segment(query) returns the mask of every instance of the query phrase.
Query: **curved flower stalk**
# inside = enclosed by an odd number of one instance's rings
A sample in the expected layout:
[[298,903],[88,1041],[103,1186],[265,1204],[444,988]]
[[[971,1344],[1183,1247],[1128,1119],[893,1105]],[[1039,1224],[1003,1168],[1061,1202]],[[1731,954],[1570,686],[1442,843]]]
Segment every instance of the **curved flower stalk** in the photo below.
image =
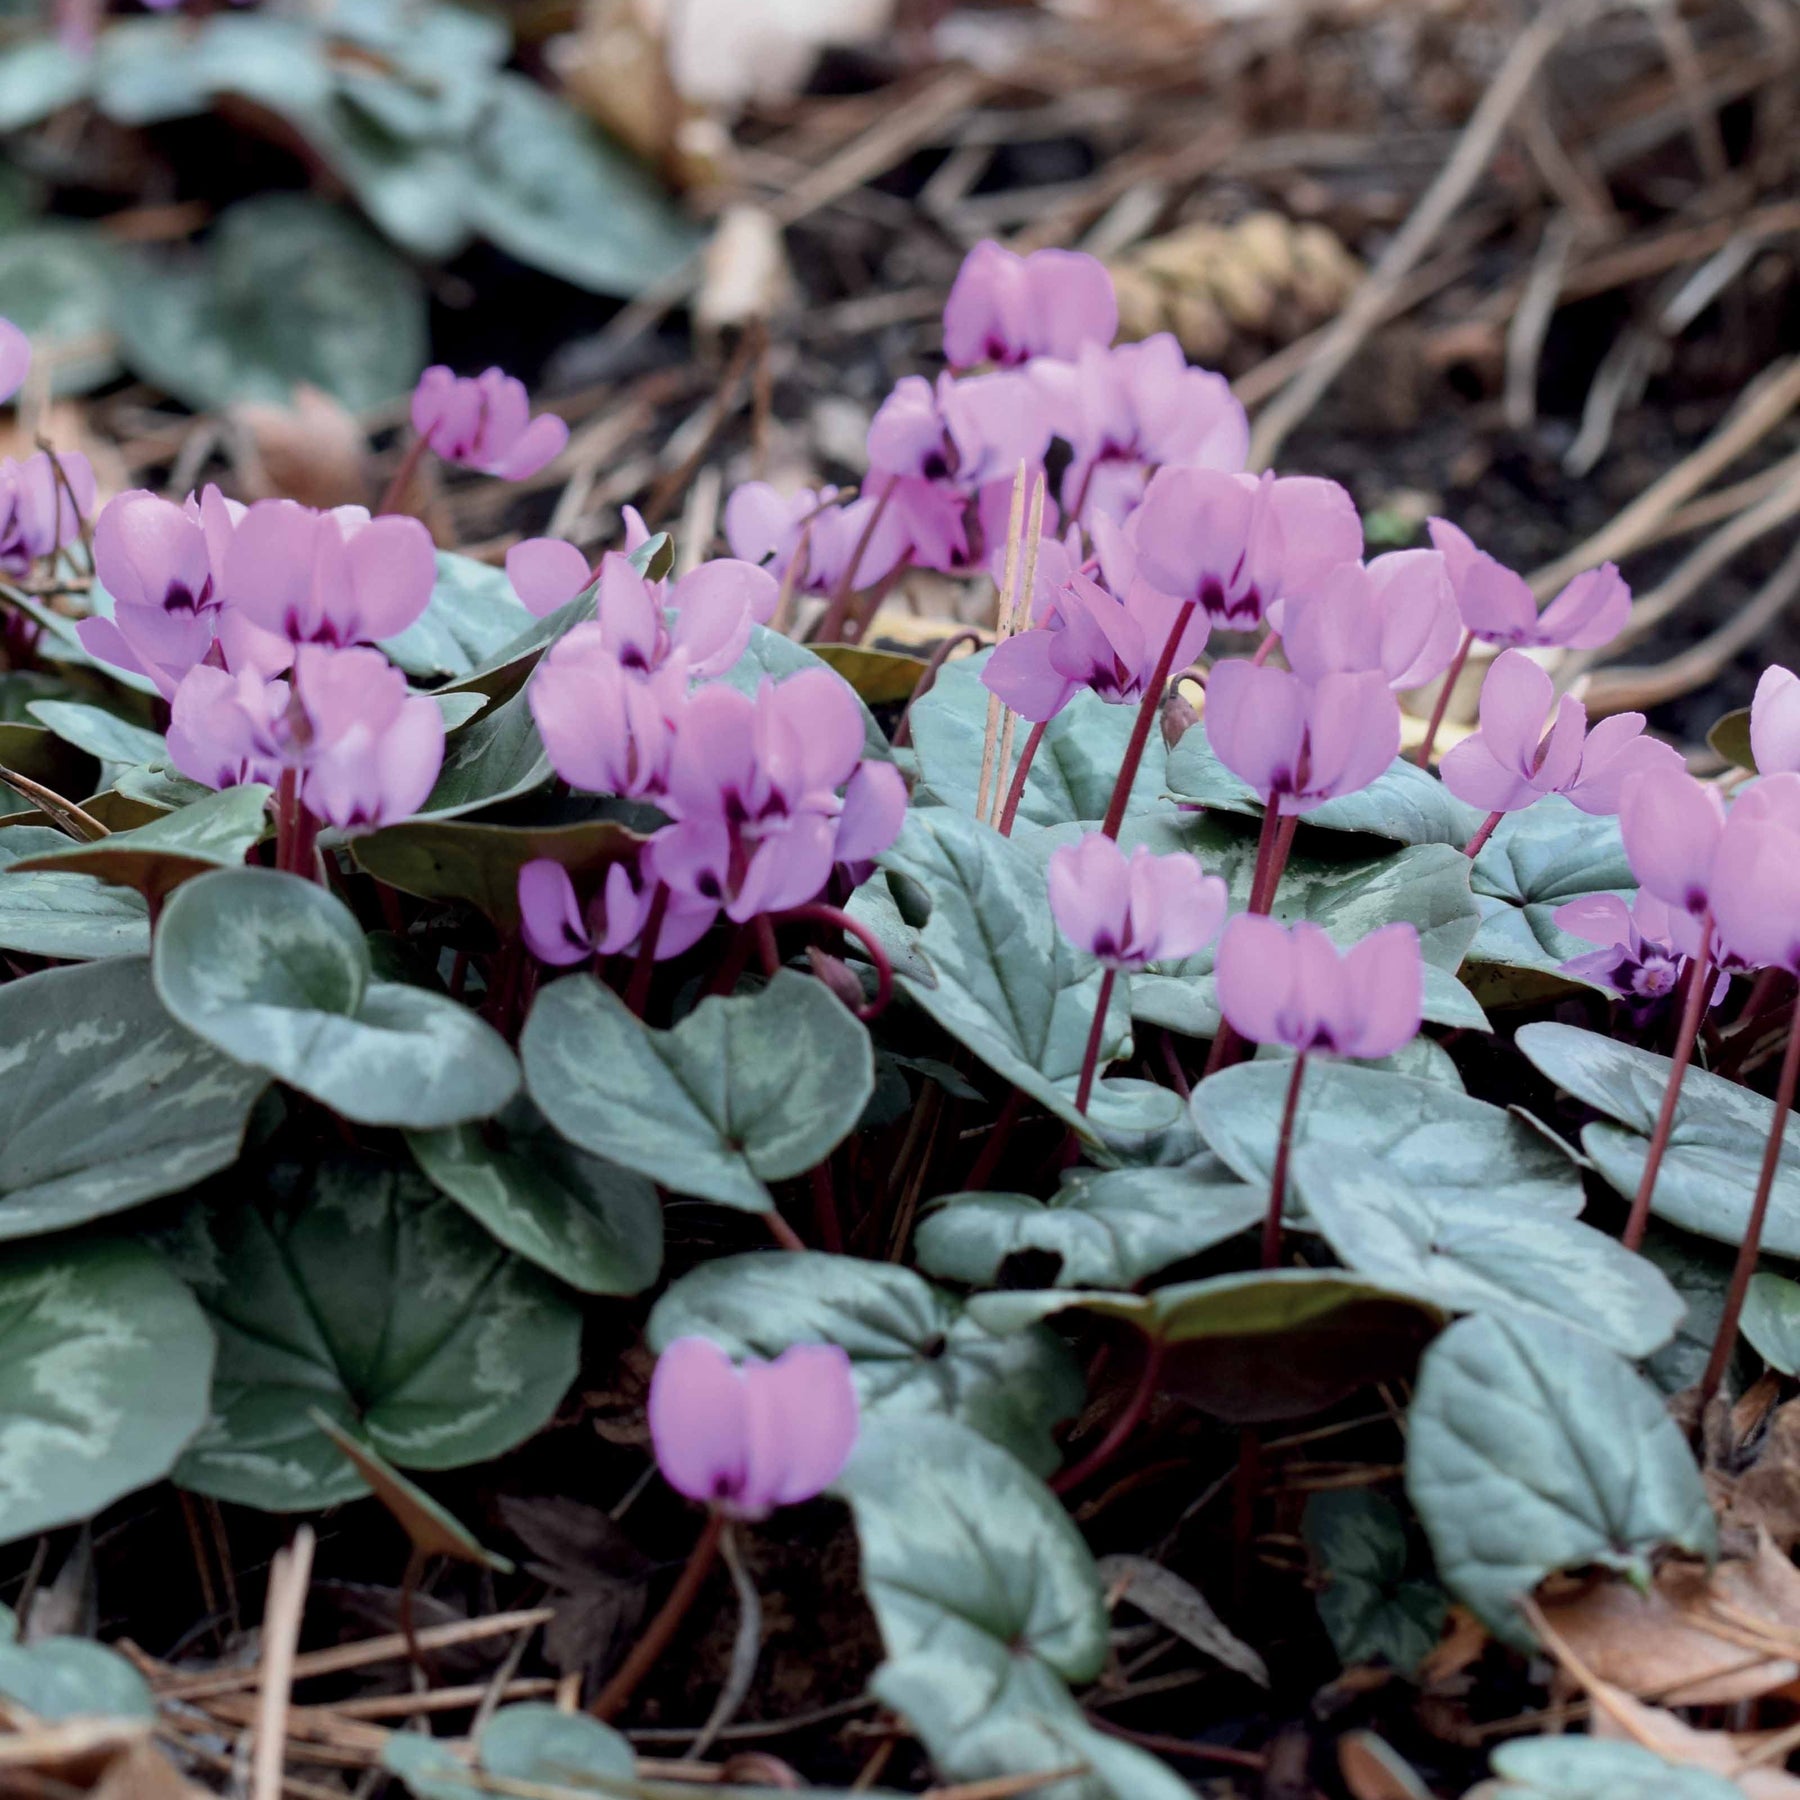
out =
[[845,1466],[860,1434],[860,1410],[848,1355],[836,1345],[795,1345],[767,1364],[751,1358],[739,1366],[707,1338],[685,1337],[668,1344],[655,1365],[648,1404],[649,1424],[658,1467],[673,1489],[709,1507],[706,1524],[663,1607],[588,1710],[600,1720],[616,1716],[665,1652],[697,1597],[731,1522],[762,1520],[778,1507],[802,1503],[821,1494]]
[[1048,897],[1057,926],[1071,943],[1100,962],[1105,970],[1084,1055],[1075,1104],[1085,1114],[1097,1071],[1099,1048],[1118,972],[1140,970],[1155,962],[1193,956],[1216,936],[1227,912],[1228,893],[1222,878],[1206,875],[1195,858],[1184,853],[1157,855],[1139,845],[1128,858],[1111,836],[1090,832],[1076,844],[1060,846],[1049,858]]
[[1288,928],[1267,917],[1246,913],[1231,919],[1221,939],[1215,969],[1220,1012],[1238,1036],[1255,1043],[1284,1045],[1295,1054],[1279,1133],[1262,1244],[1262,1266],[1272,1269],[1278,1261],[1287,1167],[1306,1059],[1317,1052],[1373,1060],[1395,1054],[1415,1037],[1421,1025],[1422,963],[1416,929],[1405,921],[1383,926],[1342,953],[1322,928],[1304,920]]
[[1588,731],[1586,708],[1572,696],[1556,697],[1550,675],[1521,651],[1508,649],[1495,659],[1483,683],[1478,730],[1446,753],[1440,766],[1444,784],[1457,798],[1489,814],[1466,848],[1473,858],[1507,812],[1522,809],[1548,793],[1560,793],[1583,812],[1601,815],[1617,812],[1626,781],[1653,769],[1680,769],[1680,757],[1671,747],[1644,736],[1644,714],[1623,713],[1610,716]]

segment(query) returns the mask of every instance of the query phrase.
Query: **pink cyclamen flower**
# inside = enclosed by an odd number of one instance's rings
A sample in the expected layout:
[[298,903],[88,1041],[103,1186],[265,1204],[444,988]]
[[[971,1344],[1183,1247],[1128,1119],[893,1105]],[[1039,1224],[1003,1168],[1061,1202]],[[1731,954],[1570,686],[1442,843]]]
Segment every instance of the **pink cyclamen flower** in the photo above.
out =
[[404,675],[373,648],[334,650],[309,644],[296,653],[291,680],[266,680],[247,670],[236,674],[204,662],[189,672],[174,693],[167,742],[172,763],[183,773],[215,789],[252,781],[276,785],[287,771],[297,773],[300,802],[315,818],[345,830],[370,829],[412,816],[428,797],[441,767],[445,738],[442,710],[430,696],[409,694]]
[[289,499],[257,501],[238,521],[225,554],[218,584],[223,601],[257,626],[297,644],[316,643],[339,647],[391,637],[415,622],[429,603],[436,578],[435,550],[429,532],[418,520],[393,514],[373,519],[364,507],[344,506],[323,513]]
[[1108,347],[1117,331],[1117,305],[1112,279],[1104,264],[1085,254],[1047,247],[1022,257],[986,239],[967,254],[948,295],[943,316],[944,354],[952,369],[964,370],[986,362],[1008,368],[1041,356],[1073,360],[1085,343]]
[[1447,521],[1433,517],[1428,525],[1433,544],[1444,556],[1465,628],[1479,639],[1502,646],[1600,648],[1617,635],[1629,618],[1631,591],[1611,562],[1577,576],[1540,612],[1526,580],[1475,546],[1465,533]]
[[1129,526],[1139,574],[1166,594],[1197,602],[1220,628],[1246,631],[1268,619],[1280,628],[1285,599],[1314,589],[1336,566],[1361,559],[1363,542],[1360,518],[1347,492],[1336,483],[1314,478],[1235,475],[1202,468],[1166,468],[1153,477]]
[[458,378],[445,366],[435,365],[424,370],[410,402],[413,428],[443,460],[507,480],[521,480],[537,472],[562,451],[569,437],[567,423],[549,412],[532,419],[524,384],[493,366],[474,378]]
[[1177,339],[1165,333],[1110,349],[1089,341],[1070,360],[1038,359],[1028,369],[1056,435],[1067,441],[1075,454],[1061,484],[1064,510],[1088,524],[1101,514],[1122,522],[1136,508],[1155,469],[1171,465],[1222,471],[1241,471],[1249,447],[1248,417],[1221,375],[1188,365]]
[[1139,970],[1151,963],[1189,957],[1211,942],[1224,920],[1229,893],[1222,879],[1205,874],[1196,858],[1184,853],[1157,855],[1141,844],[1128,857],[1113,839],[1097,832],[1055,850],[1049,860],[1048,887],[1051,910],[1064,937],[1110,969]]
[[1443,674],[1454,658],[1463,631],[1442,557],[1433,551],[1399,551],[1377,557],[1366,566],[1354,561],[1340,564],[1313,588],[1289,601],[1283,610],[1282,649],[1290,668],[1305,680],[1316,681],[1331,673],[1377,670],[1396,692],[1420,687]]
[[904,548],[897,533],[870,532],[879,501],[867,495],[839,504],[836,488],[803,489],[786,496],[765,482],[748,482],[735,488],[724,509],[724,528],[733,556],[765,569],[778,583],[791,584],[793,592],[832,595],[847,580],[851,591],[866,589],[889,574]]
[[[1629,906],[1618,894],[1602,893],[1580,897],[1557,908],[1552,921],[1562,931],[1600,946],[1561,964],[1564,974],[1607,988],[1624,1001],[1634,1024],[1643,1025],[1674,997],[1698,944],[1698,922],[1685,912],[1677,912],[1646,890],[1640,890]],[[1730,974],[1721,971],[1715,979],[1711,1003],[1718,1004],[1730,987]]]
[[1624,785],[1631,777],[1660,766],[1680,766],[1679,756],[1668,746],[1643,736],[1644,715],[1628,712],[1606,718],[1588,732],[1584,705],[1571,696],[1556,697],[1550,675],[1521,651],[1508,649],[1495,659],[1484,681],[1479,704],[1479,729],[1445,754],[1439,765],[1445,786],[1461,801],[1490,814],[1519,810],[1547,793],[1560,792],[1584,812],[1601,815],[1617,812]]
[[[1140,580],[1130,582],[1123,600],[1084,574],[1074,573],[1044,608],[1043,622],[1004,641],[990,655],[982,673],[983,683],[1019,715],[1035,722],[1053,717],[1084,685],[1110,702],[1132,702],[1142,697],[1183,610],[1183,604]],[[1178,670],[1193,661],[1204,648],[1210,628],[1205,612],[1195,609],[1183,630],[1170,666]]]
[[658,1465],[671,1487],[736,1519],[761,1520],[778,1506],[796,1504],[820,1495],[845,1467],[859,1432],[859,1406],[849,1356],[836,1345],[797,1345],[770,1362],[748,1359],[739,1366],[708,1339],[685,1336],[670,1343],[658,1359],[651,1384],[647,1413]]
[[522,540],[507,551],[504,567],[510,584],[519,601],[536,617],[545,617],[577,596],[594,577],[587,556],[566,540],[543,537]]
[[1208,740],[1219,761],[1283,814],[1302,814],[1333,798],[1362,790],[1388,769],[1400,747],[1399,705],[1379,672],[1331,674],[1310,685],[1289,671],[1231,658],[1214,666],[1209,677],[1203,718]]
[[1758,771],[1763,775],[1800,770],[1800,677],[1785,667],[1773,664],[1761,675],[1751,704],[1750,735],[1752,754]]
[[1413,1039],[1421,1025],[1422,965],[1416,929],[1405,921],[1383,926],[1342,953],[1322,927],[1303,920],[1288,928],[1271,917],[1245,913],[1230,919],[1219,944],[1215,972],[1220,1009],[1233,1031],[1252,1042],[1284,1045],[1300,1054],[1322,1051],[1371,1060],[1392,1055]]
[[92,516],[98,489],[89,459],[79,452],[39,452],[20,461],[0,458],[0,572],[21,579],[37,561],[64,548],[79,536],[84,520]]
[[[654,883],[642,880],[628,862],[612,862],[582,897],[568,871],[552,859],[537,859],[520,868],[517,889],[523,939],[534,957],[553,966],[570,966],[597,956],[610,956],[635,949],[653,906]],[[658,931],[655,956],[660,961],[680,954],[701,938],[716,916],[716,908],[671,895]]]
[[24,384],[30,370],[31,350],[28,335],[11,320],[0,317],[0,403],[10,400]]

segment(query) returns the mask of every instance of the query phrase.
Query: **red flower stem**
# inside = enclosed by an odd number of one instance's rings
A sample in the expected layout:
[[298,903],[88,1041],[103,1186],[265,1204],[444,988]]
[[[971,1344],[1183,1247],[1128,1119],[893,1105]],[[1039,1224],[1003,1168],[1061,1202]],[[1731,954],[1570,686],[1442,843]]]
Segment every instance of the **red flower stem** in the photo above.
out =
[[1280,641],[1280,634],[1271,628],[1269,628],[1250,659],[1253,666],[1262,667]]
[[815,1235],[821,1248],[829,1253],[841,1254],[845,1246],[837,1209],[829,1157],[812,1168],[809,1176],[813,1194]]
[[813,901],[784,911],[775,922],[780,923],[808,921],[833,927],[856,938],[860,942],[876,972],[877,990],[874,1000],[854,1010],[858,1018],[866,1022],[878,1017],[891,1003],[894,979],[892,965],[885,948],[872,930],[860,920],[839,907],[820,901]]
[[276,845],[275,866],[278,871],[294,872],[293,860],[298,808],[298,771],[290,767],[283,770],[279,778],[276,793]]
[[715,1509],[708,1514],[707,1521],[675,1584],[662,1607],[626,1659],[589,1706],[589,1716],[608,1722],[620,1713],[661,1658],[697,1598],[717,1556],[726,1521],[724,1515]]
[[1431,762],[1431,754],[1452,693],[1464,667],[1474,641],[1474,633],[1466,629],[1457,651],[1443,678],[1443,682],[1418,751],[1417,764],[1420,768],[1429,769]]
[[649,994],[655,959],[655,951],[670,898],[670,891],[666,883],[659,882],[653,895],[648,915],[640,937],[639,947],[632,967],[624,1002],[635,1017],[642,1019]]
[[1737,1337],[1738,1323],[1757,1260],[1764,1223],[1800,1072],[1800,995],[1796,996],[1777,1086],[1774,1113],[1745,1234],[1737,1258],[1715,1341],[1700,1386],[1699,1414],[1701,1419],[1721,1383]]
[[773,977],[781,967],[773,920],[768,914],[761,914],[754,919],[750,927],[754,944],[765,976]]
[[845,641],[860,644],[885,601],[913,567],[913,553],[909,546],[889,573],[857,597],[857,603],[844,623]]
[[729,947],[704,991],[703,997],[731,994],[747,962],[751,945],[751,935],[747,926],[737,926]]
[[1270,908],[1266,892],[1268,872],[1274,862],[1282,817],[1272,796],[1264,813],[1259,833],[1247,910],[1250,914],[1266,914]]
[[771,1235],[782,1250],[792,1252],[802,1252],[806,1250],[805,1243],[777,1210],[772,1208],[762,1216]]
[[428,440],[423,435],[414,435],[383,492],[375,510],[377,514],[389,514],[399,511],[428,447]]
[[1160,654],[1151,679],[1145,691],[1102,827],[1103,835],[1117,839],[1153,723],[1168,683],[1177,648],[1196,608],[1196,602],[1190,600],[1183,604]]
[[974,1192],[983,1190],[994,1174],[1023,1112],[1026,1096],[1015,1086],[1010,1091],[964,1184],[964,1191]]
[[1281,1244],[1283,1207],[1293,1131],[1306,1063],[1305,1053],[1296,1054],[1288,1088],[1272,1172],[1269,1205],[1262,1236],[1261,1265],[1266,1271],[1278,1267]]
[[878,497],[868,520],[824,613],[810,636],[813,642],[839,642],[860,564],[887,508],[892,491],[890,487]]
[[1025,791],[1029,770],[1046,731],[1048,721],[1040,721],[1033,724],[1022,749],[1018,763],[1013,775],[998,824],[1001,836],[1009,836]]
[[1500,811],[1495,811],[1488,816],[1472,836],[1464,850],[1465,856],[1472,861],[1485,845],[1505,815]]
[[1627,1250],[1638,1251],[1646,1233],[1655,1185],[1669,1139],[1685,1071],[1697,1039],[1709,985],[1712,923],[1710,910],[1701,916],[1701,949],[1690,961],[1685,1000],[1670,1074],[1638,1188],[1621,1241]]
[[1100,988],[1093,1022],[1087,1041],[1076,1099],[1077,1112],[1086,1114],[1096,1074],[1100,1046],[1116,978],[1116,969],[1106,968]]
[[1129,1401],[1099,1444],[1078,1462],[1055,1475],[1048,1484],[1059,1496],[1073,1490],[1111,1462],[1144,1418],[1155,1395],[1157,1383],[1167,1352],[1166,1342],[1160,1338],[1148,1342],[1144,1363],[1136,1386]]

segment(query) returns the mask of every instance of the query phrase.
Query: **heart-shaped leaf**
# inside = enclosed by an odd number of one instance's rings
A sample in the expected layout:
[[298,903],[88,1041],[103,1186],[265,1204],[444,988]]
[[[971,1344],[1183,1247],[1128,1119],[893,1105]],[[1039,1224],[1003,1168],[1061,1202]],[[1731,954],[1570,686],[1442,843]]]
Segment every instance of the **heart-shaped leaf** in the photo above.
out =
[[[0,56],[0,131],[13,132],[37,123],[84,96],[89,88],[91,57],[51,36],[37,36],[10,44]],[[21,319],[22,326],[36,335],[36,326]]]
[[[1303,826],[1341,832],[1366,833],[1408,845],[1444,845],[1462,848],[1481,824],[1483,815],[1453,797],[1439,780],[1402,755],[1366,789],[1330,801],[1302,815]],[[1212,809],[1261,818],[1263,807],[1252,790],[1222,765],[1213,752],[1203,727],[1189,729],[1169,757],[1167,784],[1175,798]]]
[[1227,1275],[1166,1286],[1145,1294],[1069,1290],[982,1293],[968,1302],[970,1315],[996,1332],[1024,1329],[1065,1310],[1080,1310],[1117,1321],[1167,1346],[1162,1384],[1218,1417],[1242,1423],[1306,1416],[1372,1382],[1409,1374],[1423,1345],[1441,1323],[1442,1314],[1407,1293],[1383,1287],[1369,1278],[1335,1270],[1285,1269]]
[[423,988],[371,979],[370,952],[353,914],[326,890],[292,875],[248,869],[215,871],[183,885],[169,902],[156,935],[152,964],[159,996],[179,1022],[239,1062],[265,1070],[348,1118],[364,1123],[430,1129],[488,1117],[502,1108],[519,1087],[518,1065],[500,1036],[455,1000]]
[[585,1150],[646,1174],[670,1190],[753,1211],[768,1211],[772,1202],[765,1183],[801,1174],[821,1161],[855,1126],[874,1087],[873,1055],[867,1030],[818,981],[782,970],[757,994],[706,998],[670,1031],[651,1030],[603,985],[585,974],[555,982],[538,997],[520,1042],[529,1093],[559,1132]]
[[[1516,1213],[1532,1212],[1574,1218],[1583,1208],[1579,1171],[1566,1152],[1516,1116],[1438,1083],[1315,1057],[1307,1063],[1292,1142],[1296,1151],[1311,1144],[1328,1154],[1349,1150],[1376,1158],[1409,1193],[1446,1198],[1481,1196]],[[1240,1177],[1267,1192],[1292,1064],[1272,1060],[1244,1062],[1207,1079],[1194,1091],[1192,1110],[1206,1142]]]
[[[921,979],[918,960],[895,963],[909,997],[991,1068],[1080,1130],[1152,1129],[1171,1123],[1179,1103],[1165,1091],[1111,1093],[1106,1081],[1095,1084],[1091,1123],[1073,1105],[1102,978],[1098,963],[1074,950],[1057,929],[1050,911],[1042,863],[1031,850],[949,807],[914,809],[882,862],[929,902],[922,930],[906,928],[907,944],[932,977]],[[1130,1029],[1118,984],[1101,1045],[1102,1064],[1127,1053]],[[871,927],[893,929],[895,913],[869,912]]]
[[661,1267],[663,1236],[661,1209],[654,1187],[642,1176],[580,1151],[549,1128],[530,1102],[520,1098],[493,1120],[435,1131],[407,1133],[409,1146],[424,1173],[508,1248],[583,1292],[622,1295],[639,1293],[654,1282]]
[[1023,1194],[977,1192],[952,1195],[936,1203],[918,1227],[914,1244],[920,1268],[940,1277],[978,1287],[994,1284],[1009,1258],[1057,1260],[1051,1286],[1128,1289],[1170,1265],[1220,1244],[1257,1222],[1266,1210],[1266,1194],[1235,1179],[1217,1157],[1205,1156],[1178,1167],[1083,1171],[1066,1178],[1060,1190],[1045,1202]]
[[1501,1637],[1524,1646],[1532,1641],[1516,1606],[1550,1573],[1597,1564],[1648,1582],[1652,1554],[1668,1544],[1709,1558],[1716,1550],[1717,1525],[1688,1445],[1657,1394],[1627,1363],[1586,1333],[1545,1320],[1484,1317],[1459,1320],[1426,1353],[1409,1416],[1407,1487],[1447,1586]]
[[45,972],[1,985],[0,989],[0,1239],[30,1237],[74,1226],[192,1186],[236,1161],[252,1105],[266,1084],[264,1077],[227,1059],[172,1021],[157,1000],[146,962],[133,958]]
[[[481,1775],[511,1784],[528,1784],[534,1793],[650,1797],[650,1787],[635,1780],[636,1760],[629,1741],[608,1726],[581,1713],[565,1713],[548,1704],[524,1702],[499,1709],[481,1732],[474,1761]],[[382,1752],[383,1768],[401,1777],[418,1800],[480,1800],[496,1791],[492,1781],[483,1782],[444,1740],[398,1732],[389,1734]],[[717,1789],[720,1800],[730,1800],[745,1790]]]
[[1470,881],[1481,913],[1481,925],[1468,951],[1467,961],[1558,974],[1564,962],[1594,947],[1555,926],[1554,911],[1568,900],[1601,892],[1630,892],[1635,886],[1615,818],[1584,814],[1559,795],[1549,796],[1527,809],[1506,815],[1473,864]]
[[424,898],[469,901],[504,931],[518,926],[518,873],[528,861],[553,859],[574,874],[595,875],[610,863],[632,857],[644,838],[619,820],[598,818],[571,824],[535,826],[506,825],[457,819],[407,821],[352,840],[352,850],[359,864],[383,882]]
[[448,741],[437,781],[418,813],[421,820],[448,819],[523,796],[548,783],[554,775],[530,710],[528,695],[521,689],[499,705],[490,705],[475,721]]
[[[1049,827],[1076,821],[1098,821],[1105,816],[1135,722],[1137,705],[1112,705],[1085,689],[1049,722],[1030,769],[1017,816],[1018,825]],[[912,709],[911,726],[922,788],[940,803],[972,817],[978,800],[990,695],[980,678],[988,651],[944,665],[929,692]],[[1167,758],[1160,732],[1152,731],[1128,804],[1130,813],[1150,812],[1161,804]],[[1021,721],[1015,728],[1014,766],[1030,726]]]
[[115,886],[134,889],[148,900],[161,903],[180,884],[212,869],[241,867],[249,850],[261,839],[267,827],[267,803],[272,790],[261,784],[247,784],[219,791],[174,812],[158,816],[146,824],[84,844],[72,844],[19,859],[18,869],[88,874]]
[[1365,1490],[1315,1492],[1307,1501],[1302,1529],[1309,1551],[1327,1579],[1317,1598],[1320,1616],[1340,1658],[1347,1666],[1384,1662],[1406,1673],[1414,1669],[1438,1641],[1447,1610],[1445,1596],[1435,1583],[1408,1577],[1409,1547],[1403,1517],[1391,1501]]
[[1742,1310],[1740,1328],[1745,1338],[1769,1366],[1790,1377],[1800,1370],[1800,1283],[1766,1270],[1752,1276]]
[[286,405],[297,382],[309,382],[356,411],[390,400],[411,388],[426,357],[424,294],[411,270],[349,215],[307,195],[268,194],[239,202],[221,216],[203,249],[178,265],[139,264],[130,277],[131,303],[117,309],[115,322],[126,358],[139,374],[198,410],[216,410],[244,400]]
[[110,886],[85,874],[14,872],[17,861],[70,847],[74,839],[48,826],[17,825],[0,832],[0,948],[69,961],[143,955],[151,948],[147,907],[140,895]]
[[[1383,856],[1344,862],[1297,856],[1288,862],[1272,911],[1283,924],[1305,919],[1321,926],[1343,948],[1383,925],[1404,920],[1417,928],[1424,965],[1423,1013],[1426,1020],[1485,1031],[1488,1024],[1478,1004],[1454,976],[1479,923],[1465,856],[1445,845],[1420,845]],[[1214,1036],[1220,1023],[1213,972],[1215,945],[1177,963],[1156,964],[1130,978],[1132,1016],[1192,1036]],[[1203,864],[1229,882],[1233,913],[1246,908],[1254,866],[1254,847],[1240,841],[1224,852],[1200,848]],[[1189,848],[1195,827],[1185,821],[1160,818],[1126,836],[1161,852]]]
[[169,1228],[161,1241],[211,1317],[220,1344],[211,1420],[182,1461],[177,1479],[197,1491],[274,1511],[318,1508],[363,1493],[367,1485],[314,1424],[311,1409],[322,1410],[402,1469],[447,1469],[492,1458],[533,1434],[548,1419],[576,1373],[581,1313],[548,1276],[502,1249],[459,1208],[411,1171],[345,1158],[304,1174],[277,1169],[281,1193],[209,1195]]
[[450,552],[437,552],[437,576],[428,606],[420,617],[400,633],[379,645],[391,660],[418,681],[464,678],[485,660],[531,627],[534,617],[518,599],[503,568]]
[[474,168],[465,197],[469,220],[479,231],[517,260],[596,293],[630,296],[673,274],[699,247],[699,235],[647,173],[579,114],[523,75],[502,72],[494,78],[491,107],[471,146]]
[[1512,1741],[1495,1750],[1490,1764],[1496,1778],[1471,1791],[1466,1800],[1744,1800],[1745,1790],[1722,1775],[1701,1768],[1670,1763],[1651,1750],[1631,1742],[1561,1735]]
[[163,734],[132,723],[103,708],[65,700],[32,701],[27,710],[58,737],[101,762],[133,766],[162,760],[166,753]]
[[1685,1308],[1662,1273],[1607,1235],[1575,1220],[1539,1209],[1523,1209],[1488,1192],[1445,1193],[1414,1189],[1393,1161],[1336,1145],[1302,1147],[1293,1155],[1293,1186],[1309,1218],[1339,1258],[1352,1269],[1453,1312],[1490,1313],[1529,1321],[1549,1317],[1592,1333],[1628,1357],[1646,1356],[1671,1340]]
[[773,1357],[793,1344],[823,1341],[840,1345],[850,1355],[865,1413],[871,1416],[945,1416],[954,1418],[1010,1450],[1032,1469],[1047,1472],[1061,1460],[1050,1429],[1080,1408],[1083,1388],[1079,1372],[1063,1342],[1043,1329],[997,1336],[976,1322],[955,1299],[901,1266],[820,1253],[766,1252],[710,1260],[679,1280],[656,1304],[647,1331],[655,1350],[684,1335],[707,1336],[735,1356]]
[[949,1419],[870,1419],[836,1488],[851,1506],[860,1545],[862,1578],[888,1657],[871,1682],[874,1693],[908,1718],[945,1774],[961,1781],[1086,1765],[1091,1772],[1033,1790],[1056,1800],[1178,1800],[1188,1789],[1154,1759],[1093,1732],[1069,1697],[1065,1683],[1091,1681],[1105,1657],[1107,1624],[1098,1576],[1085,1543],[1049,1492],[1004,1451]]
[[162,1478],[205,1421],[214,1356],[213,1334],[189,1291],[151,1251],[133,1242],[90,1239],[58,1246],[19,1248],[0,1255],[0,1331],[8,1349],[0,1379],[0,1535],[10,1542],[89,1517],[124,1495]]
[[0,722],[0,767],[26,777],[64,797],[77,796],[92,790],[100,767],[94,759],[42,724],[25,721]]
[[[1653,1213],[1686,1230],[1734,1245],[1742,1242],[1774,1113],[1773,1102],[1749,1089],[1691,1066],[1686,1072],[1652,1202]],[[1545,1022],[1523,1026],[1515,1036],[1518,1047],[1550,1080],[1617,1123],[1595,1122],[1583,1128],[1582,1147],[1612,1187],[1627,1198],[1635,1196],[1672,1065],[1671,1059],[1576,1028]],[[1763,1250],[1773,1255],[1800,1256],[1800,1134],[1789,1128],[1784,1139],[1761,1238]]]

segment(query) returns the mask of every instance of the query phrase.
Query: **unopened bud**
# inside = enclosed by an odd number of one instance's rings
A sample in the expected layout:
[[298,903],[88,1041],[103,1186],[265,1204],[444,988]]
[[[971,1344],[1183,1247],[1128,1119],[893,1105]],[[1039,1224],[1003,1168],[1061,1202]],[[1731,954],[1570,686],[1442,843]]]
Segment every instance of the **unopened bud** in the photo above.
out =
[[867,1005],[867,997],[859,979],[843,960],[812,945],[807,952],[814,975],[854,1012]]
[[1182,686],[1178,683],[1171,688],[1162,705],[1161,714],[1162,733],[1166,746],[1172,751],[1189,728],[1198,722],[1199,712],[1182,692]]

